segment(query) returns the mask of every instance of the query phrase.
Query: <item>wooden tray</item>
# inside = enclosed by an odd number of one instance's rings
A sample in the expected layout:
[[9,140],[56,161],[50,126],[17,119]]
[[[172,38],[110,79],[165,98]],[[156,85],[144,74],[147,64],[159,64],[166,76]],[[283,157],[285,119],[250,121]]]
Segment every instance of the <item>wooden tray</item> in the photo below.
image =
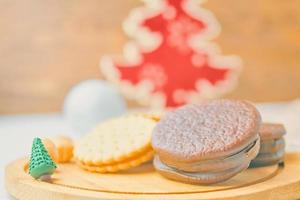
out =
[[113,199],[117,200],[130,199],[176,199],[189,199],[187,200],[198,199],[200,200],[207,199],[295,199],[300,198],[300,153],[288,153],[286,156],[285,167],[281,166],[275,166],[252,169],[248,169],[230,180],[222,183],[208,186],[193,185],[181,183],[165,179],[154,170],[150,162],[138,168],[125,172],[113,174],[104,174],[90,173],[83,170],[78,167],[73,163],[65,164],[60,164],[58,169],[53,176],[53,183],[48,183],[35,180],[29,176],[27,172],[28,164],[27,159],[21,159],[13,162],[6,167],[5,176],[6,187],[9,193],[17,199],[28,200],[38,199],[49,200],[80,200],[78,199],[91,200]]

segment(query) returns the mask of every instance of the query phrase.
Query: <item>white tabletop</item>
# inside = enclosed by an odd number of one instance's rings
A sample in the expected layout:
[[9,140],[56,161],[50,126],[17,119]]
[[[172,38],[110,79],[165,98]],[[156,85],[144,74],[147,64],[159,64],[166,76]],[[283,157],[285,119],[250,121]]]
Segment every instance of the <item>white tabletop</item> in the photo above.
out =
[[0,154],[0,170],[1,168],[0,177],[0,199],[2,200],[9,199],[7,194],[4,188],[4,171],[5,165],[14,160],[23,156],[29,156],[31,147],[32,141],[34,137],[49,137],[60,134],[71,135],[72,131],[64,121],[61,115],[57,114],[47,114],[43,115],[33,115],[11,116],[0,116],[0,145],[1,149]]
[[[32,139],[37,136],[40,137],[49,137],[61,134],[68,135],[72,137],[79,137],[72,130],[64,120],[61,114],[54,114],[32,115],[21,115],[1,116],[0,119],[0,159],[0,199],[10,199],[4,189],[4,167],[10,162],[20,157],[29,155],[31,147]],[[267,104],[261,104],[257,105],[262,115],[264,121],[284,123],[288,132],[286,136],[287,146],[287,151],[300,151],[300,133],[297,132],[300,130],[300,100],[287,103]]]

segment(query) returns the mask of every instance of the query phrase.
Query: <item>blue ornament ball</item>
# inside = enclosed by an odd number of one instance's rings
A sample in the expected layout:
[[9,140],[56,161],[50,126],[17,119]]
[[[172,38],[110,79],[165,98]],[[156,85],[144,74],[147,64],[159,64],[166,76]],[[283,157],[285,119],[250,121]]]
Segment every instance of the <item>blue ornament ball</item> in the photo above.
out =
[[88,80],[80,83],[74,86],[66,96],[63,109],[65,119],[69,122],[70,126],[78,133],[85,133],[89,131],[102,121],[110,118],[122,115],[126,112],[126,104],[124,98],[120,94],[117,89],[106,81],[96,80]]

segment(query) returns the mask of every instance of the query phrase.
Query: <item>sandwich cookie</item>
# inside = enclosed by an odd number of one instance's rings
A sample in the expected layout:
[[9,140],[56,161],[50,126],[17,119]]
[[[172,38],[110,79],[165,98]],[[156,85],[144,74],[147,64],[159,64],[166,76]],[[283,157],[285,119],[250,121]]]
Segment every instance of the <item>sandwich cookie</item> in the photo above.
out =
[[259,153],[255,159],[253,159],[250,166],[253,167],[267,166],[283,162],[284,158],[285,150],[285,141],[283,137],[286,133],[286,131],[283,125],[282,124],[268,123],[263,123],[259,131],[260,136],[261,140],[260,149]]
[[198,184],[212,184],[227,180],[239,173],[248,167],[251,161],[258,154],[260,143],[258,132],[261,122],[261,118],[259,113],[253,105],[245,101],[223,100],[213,100],[197,105],[187,105],[170,112],[163,118],[157,124],[153,131],[152,138],[152,146],[157,154],[154,160],[154,165],[157,171],[167,178],[184,182]]
[[152,159],[154,153],[151,144],[151,133],[156,124],[155,120],[141,116],[135,115],[130,115],[109,120],[98,125],[93,131],[82,138],[78,142],[75,146],[74,155],[77,164],[82,168],[89,171],[102,173],[109,172],[116,172],[120,170],[125,170],[139,165]]

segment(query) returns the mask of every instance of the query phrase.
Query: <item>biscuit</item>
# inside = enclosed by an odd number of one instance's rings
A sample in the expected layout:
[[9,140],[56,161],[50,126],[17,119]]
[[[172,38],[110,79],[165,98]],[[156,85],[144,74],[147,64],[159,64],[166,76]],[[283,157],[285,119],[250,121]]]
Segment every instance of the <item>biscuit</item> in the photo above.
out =
[[55,145],[51,139],[45,138],[43,140],[42,138],[42,143],[43,143],[50,156],[54,162],[58,162],[58,154],[57,149]]
[[284,157],[285,153],[284,149],[282,149],[274,153],[267,153],[261,154],[260,152],[256,158],[251,161],[250,167],[260,167],[272,165],[277,164],[284,161]]
[[57,162],[60,163],[64,163],[68,162],[72,159],[73,155],[73,149],[74,147],[73,142],[71,138],[66,136],[58,136],[51,138],[51,139],[55,145],[57,150]]
[[285,140],[282,138],[278,139],[271,140],[263,141],[262,140],[260,147],[259,153],[265,154],[266,153],[275,153],[280,150],[285,148]]
[[150,114],[144,113],[146,114],[143,114],[144,117],[149,118],[157,122],[160,121],[161,117],[160,115]]
[[87,165],[79,161],[79,162],[76,163],[82,168],[89,171],[94,172],[104,173],[109,172],[116,172],[121,170],[125,170],[129,169],[133,167],[139,166],[139,165],[152,159],[154,153],[152,149],[151,151],[145,152],[140,156],[134,157],[130,159],[115,163],[97,166],[95,165]]
[[230,156],[217,159],[207,160],[203,160],[196,162],[189,163],[175,162],[168,162],[168,166],[171,167],[176,168],[183,171],[190,172],[214,172],[221,171],[229,169],[237,168],[241,163],[249,163],[258,153],[260,149],[260,139],[258,136],[257,140],[250,144],[249,146],[237,153]]
[[245,163],[234,168],[228,169],[224,171],[210,172],[189,172],[181,171],[175,168],[172,168],[166,165],[159,160],[158,156],[155,156],[153,163],[154,163],[155,168],[159,173],[168,178],[172,180],[193,184],[212,184],[222,182],[234,176],[242,171],[248,167],[249,163]]
[[261,144],[259,153],[256,158],[251,161],[250,167],[258,167],[272,165],[277,164],[284,161],[284,154],[285,144],[284,137],[283,137],[286,133],[285,127],[281,124],[271,123],[263,123],[261,127],[260,128],[259,133],[261,140]]
[[43,139],[43,142],[52,159],[56,162],[59,163],[64,163],[68,162],[72,159],[73,155],[73,142],[71,138],[64,136],[57,136],[49,139],[47,138]]
[[[195,105],[187,105],[170,112],[165,115],[157,124],[153,131],[152,145],[161,164],[157,170],[167,177],[186,182],[204,184],[220,182],[230,178],[249,166],[250,162],[258,153],[260,145],[260,139],[258,133],[261,123],[261,117],[258,111],[253,105],[246,101],[224,100],[214,100]],[[206,180],[207,174],[211,174],[209,180]]]
[[166,114],[166,115],[157,125],[153,130],[152,145],[155,150],[160,156],[160,158],[170,158],[170,156],[175,160],[187,162],[191,162],[196,161],[226,156],[230,154],[233,154],[243,149],[255,140],[261,123],[261,118],[259,113],[255,107],[246,101],[220,100],[214,100],[198,105],[187,105]]
[[136,110],[138,111],[134,111],[133,114],[144,117],[149,118],[157,122],[160,121],[161,118],[165,115],[165,111],[163,110]]
[[[141,163],[145,161],[143,158],[153,152],[151,145],[151,134],[152,130],[156,124],[154,120],[138,115],[128,115],[106,121],[100,124],[90,133],[78,141],[75,147],[75,151],[74,152],[77,162],[82,164],[80,166],[86,169],[93,169],[89,171],[115,171],[115,169],[121,169],[122,167],[117,168],[115,167],[111,170],[102,170],[101,166],[118,166],[120,163],[125,162],[127,166],[133,166],[133,164],[128,165],[128,161],[134,158],[139,161],[131,163]],[[101,170],[96,170],[100,168]]]
[[283,137],[286,133],[286,132],[285,128],[283,124],[271,123],[263,123],[260,128],[259,130],[260,136],[262,141],[273,139],[278,139]]

